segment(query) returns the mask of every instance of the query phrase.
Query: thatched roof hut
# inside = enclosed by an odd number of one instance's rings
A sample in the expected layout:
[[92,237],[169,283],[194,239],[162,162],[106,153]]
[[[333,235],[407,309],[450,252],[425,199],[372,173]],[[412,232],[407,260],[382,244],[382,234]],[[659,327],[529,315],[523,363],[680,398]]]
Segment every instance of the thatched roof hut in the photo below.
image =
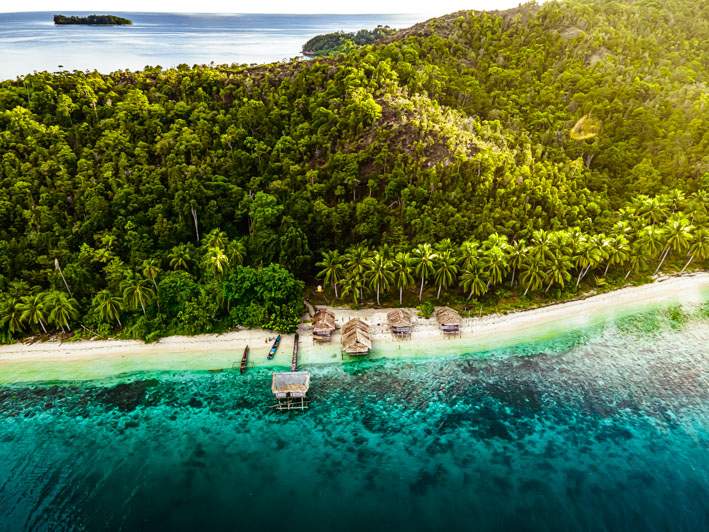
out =
[[353,355],[364,355],[368,354],[372,346],[372,344],[369,327],[365,322],[359,319],[352,319],[345,324],[342,328],[342,348],[343,352]]
[[411,334],[413,326],[412,323],[412,319],[410,313],[401,309],[397,309],[387,312],[387,322],[390,329],[393,334],[403,336]]
[[456,334],[460,332],[460,328],[462,323],[462,319],[459,313],[448,307],[440,307],[435,310],[435,315],[441,329],[445,333]]
[[313,327],[313,339],[317,341],[330,341],[332,333],[336,330],[336,322],[334,313],[324,308],[319,308],[315,313],[312,319]]
[[299,372],[276,372],[272,374],[272,391],[277,399],[296,398],[301,398],[305,397],[309,388],[310,380],[310,373],[301,371]]

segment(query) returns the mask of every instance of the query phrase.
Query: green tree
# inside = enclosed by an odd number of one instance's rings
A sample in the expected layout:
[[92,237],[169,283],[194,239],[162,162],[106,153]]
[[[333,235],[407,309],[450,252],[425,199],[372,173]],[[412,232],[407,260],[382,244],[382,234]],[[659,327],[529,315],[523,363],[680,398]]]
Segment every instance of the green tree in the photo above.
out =
[[150,285],[150,282],[146,279],[134,278],[124,283],[123,288],[123,295],[124,307],[130,310],[134,310],[140,307],[144,315],[146,315],[146,308],[154,298],[156,293]]
[[464,267],[461,273],[460,279],[462,288],[468,295],[468,299],[484,295],[488,290],[488,282],[481,272],[479,267],[473,265],[473,266]]
[[676,214],[669,218],[663,229],[665,240],[665,247],[662,253],[660,261],[654,273],[657,274],[671,251],[678,253],[684,252],[689,248],[693,235],[694,227],[684,215]]
[[322,260],[317,263],[316,265],[321,268],[316,277],[323,278],[326,284],[331,284],[336,298],[339,298],[338,291],[338,285],[343,275],[344,268],[343,265],[343,258],[337,250],[332,251],[325,251],[322,255]]
[[435,262],[438,256],[433,250],[432,245],[425,243],[416,247],[412,252],[413,262],[415,266],[415,273],[421,280],[419,292],[419,301],[421,301],[424,287],[426,280],[435,272]]
[[457,276],[458,270],[458,259],[449,249],[438,254],[434,264],[434,278],[437,288],[437,299],[440,299],[440,295],[443,289],[447,289],[453,284]]
[[47,331],[45,324],[46,320],[45,299],[43,294],[38,293],[31,295],[23,296],[17,306],[18,310],[21,312],[20,319],[23,324],[27,324],[31,326],[39,325],[46,335]]
[[123,326],[120,317],[123,310],[123,303],[122,299],[112,294],[107,290],[102,290],[93,298],[92,307],[96,309],[99,317],[103,322],[108,323],[116,322],[120,328]]
[[413,260],[410,254],[405,252],[397,252],[391,265],[394,280],[394,284],[399,291],[399,301],[400,307],[403,303],[403,292],[414,284],[415,282],[413,275]]
[[391,267],[391,262],[383,255],[377,251],[367,261],[367,269],[366,274],[370,287],[375,289],[377,305],[380,305],[380,293],[388,290],[393,280],[394,276]]
[[695,258],[702,261],[709,258],[709,231],[701,227],[696,233],[694,239],[689,248],[688,253],[688,259],[681,271],[682,274]]
[[180,270],[189,271],[190,267],[193,262],[194,248],[191,244],[186,244],[182,243],[172,248],[168,254],[169,265],[172,270]]
[[48,311],[48,324],[61,328],[62,332],[66,330],[71,330],[71,322],[77,319],[79,314],[77,301],[67,296],[64,292],[54,290],[45,294],[44,299],[44,303],[45,307]]

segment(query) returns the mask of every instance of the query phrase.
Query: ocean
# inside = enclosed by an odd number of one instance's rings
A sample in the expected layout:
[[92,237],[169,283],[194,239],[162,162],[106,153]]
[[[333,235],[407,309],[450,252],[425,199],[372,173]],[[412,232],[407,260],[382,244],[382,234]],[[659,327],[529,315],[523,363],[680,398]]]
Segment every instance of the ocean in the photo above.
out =
[[[134,21],[132,26],[54,26],[51,12],[0,14],[0,79],[11,79],[34,71],[97,70],[104,73],[122,69],[139,70],[147,65],[168,67],[199,64],[266,63],[299,57],[303,43],[316,35],[337,31],[354,31],[365,28],[370,29],[380,24],[400,28],[408,27],[426,17],[413,15],[354,15],[196,14],[117,13]],[[62,14],[88,15],[92,13],[63,12]]]
[[0,530],[236,530],[347,531],[351,530],[696,531],[709,529],[709,309],[706,304],[688,309],[675,306],[646,310],[544,340],[486,352],[402,360],[374,360],[312,367],[311,408],[305,412],[282,413],[271,410],[270,370],[256,367],[242,376],[235,370],[132,373],[99,380],[18,383],[0,386]]

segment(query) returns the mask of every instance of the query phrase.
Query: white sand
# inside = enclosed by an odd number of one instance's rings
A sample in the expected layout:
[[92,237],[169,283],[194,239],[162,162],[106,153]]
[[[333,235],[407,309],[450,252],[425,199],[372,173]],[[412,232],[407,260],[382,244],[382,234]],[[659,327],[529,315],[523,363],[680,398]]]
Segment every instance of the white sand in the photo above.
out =
[[[466,352],[477,352],[547,338],[617,316],[659,304],[695,304],[709,299],[709,273],[703,273],[660,279],[652,284],[626,288],[580,300],[515,313],[464,319],[460,337],[447,338],[440,332],[434,319],[414,318],[415,326],[411,339],[395,340],[386,327],[386,309],[353,310],[344,308],[333,309],[339,326],[357,316],[370,324],[374,346],[371,357],[397,357],[416,358]],[[27,345],[19,343],[0,347],[0,383],[37,380],[75,380],[99,378],[126,372],[165,370],[214,370],[232,367],[239,362],[245,345],[250,345],[249,366],[289,366],[293,343],[293,335],[284,335],[276,358],[270,362],[265,357],[276,333],[262,330],[241,330],[220,335],[178,336],[165,338],[149,345],[139,341],[113,340],[66,342],[46,342]],[[329,344],[315,345],[312,339],[310,325],[306,323],[300,327],[300,363],[305,364],[337,363],[341,360],[339,330]]]

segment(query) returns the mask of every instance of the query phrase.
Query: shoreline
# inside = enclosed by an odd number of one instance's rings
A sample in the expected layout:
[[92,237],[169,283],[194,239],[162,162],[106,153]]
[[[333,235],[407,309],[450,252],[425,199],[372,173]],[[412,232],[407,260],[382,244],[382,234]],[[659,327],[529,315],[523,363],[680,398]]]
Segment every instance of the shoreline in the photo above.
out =
[[[386,325],[386,314],[390,308],[357,310],[329,307],[335,314],[338,328],[351,318],[359,317],[370,325],[373,348],[368,358],[428,358],[457,354],[483,352],[553,338],[627,314],[656,306],[673,304],[694,305],[709,299],[709,272],[701,272],[681,276],[661,278],[650,284],[627,287],[598,295],[507,314],[495,314],[474,318],[464,318],[459,336],[447,339],[439,330],[434,318],[420,318],[413,308],[414,330],[409,339],[394,339]],[[282,342],[274,360],[268,362],[266,355],[276,332],[256,329],[245,329],[222,334],[166,337],[154,343],[147,344],[139,340],[85,340],[74,342],[47,341],[30,344],[19,343],[0,346],[0,383],[35,381],[99,379],[125,373],[145,371],[217,370],[232,368],[238,364],[245,345],[250,345],[249,367],[289,367],[295,335],[282,335]],[[339,328],[333,335],[331,343],[317,344],[312,340],[311,325],[305,322],[299,328],[300,341],[299,364],[306,365],[341,363]],[[344,362],[356,359],[346,356]]]

